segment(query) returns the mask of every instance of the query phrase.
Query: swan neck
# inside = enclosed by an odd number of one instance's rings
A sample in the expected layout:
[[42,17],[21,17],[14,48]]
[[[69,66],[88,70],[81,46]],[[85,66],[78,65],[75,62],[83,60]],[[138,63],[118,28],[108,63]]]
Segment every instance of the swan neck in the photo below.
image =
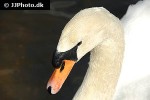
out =
[[118,79],[120,72],[122,60],[123,53],[124,49],[123,44],[124,43],[122,39],[117,40],[115,39],[108,39],[103,43],[94,48],[91,52],[89,67],[86,74],[82,84],[80,88],[76,94],[74,98],[74,100],[83,100],[83,98],[86,98],[86,100],[111,100],[113,95],[115,91],[115,89]]

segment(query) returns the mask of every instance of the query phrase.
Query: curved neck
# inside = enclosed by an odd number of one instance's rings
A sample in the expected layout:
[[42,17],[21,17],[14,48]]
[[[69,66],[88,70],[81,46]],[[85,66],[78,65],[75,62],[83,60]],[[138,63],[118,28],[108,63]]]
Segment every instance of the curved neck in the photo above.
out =
[[83,82],[80,88],[76,94],[74,98],[74,100],[83,100],[83,98],[86,100],[111,100],[114,93],[115,89],[118,79],[122,62],[124,47],[124,42],[123,38],[117,38],[115,39],[108,39],[101,44],[99,45],[91,51],[90,61],[89,63],[89,67],[86,74]]

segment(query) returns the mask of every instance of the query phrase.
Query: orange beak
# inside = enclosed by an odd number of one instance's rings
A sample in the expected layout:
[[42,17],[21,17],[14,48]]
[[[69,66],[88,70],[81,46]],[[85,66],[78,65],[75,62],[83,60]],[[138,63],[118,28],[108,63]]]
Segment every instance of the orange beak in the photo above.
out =
[[53,73],[48,82],[47,86],[47,90],[50,92],[52,93],[50,94],[56,94],[60,89],[68,76],[75,63],[75,61],[69,60],[64,60],[64,65],[65,63],[63,70],[61,67],[57,69],[55,69]]

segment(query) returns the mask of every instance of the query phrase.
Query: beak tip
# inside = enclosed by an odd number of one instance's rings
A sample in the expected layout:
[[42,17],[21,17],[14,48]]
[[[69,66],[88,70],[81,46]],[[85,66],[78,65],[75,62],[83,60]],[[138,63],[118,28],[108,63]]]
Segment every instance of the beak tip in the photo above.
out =
[[52,95],[51,91],[51,87],[50,85],[47,89],[47,91],[48,91],[50,95]]

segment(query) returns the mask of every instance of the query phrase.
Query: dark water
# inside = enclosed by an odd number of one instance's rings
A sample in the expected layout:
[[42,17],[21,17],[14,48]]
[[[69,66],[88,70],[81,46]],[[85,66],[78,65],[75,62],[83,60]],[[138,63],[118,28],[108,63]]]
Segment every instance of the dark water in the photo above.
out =
[[89,56],[84,57],[78,64],[76,64],[67,80],[58,94],[54,95],[49,95],[46,89],[46,85],[49,78],[53,70],[53,68],[51,64],[51,60],[52,54],[56,47],[61,31],[65,25],[74,14],[80,10],[84,8],[98,6],[103,6],[107,8],[107,9],[118,17],[121,18],[126,11],[129,4],[135,3],[139,0],[70,0],[66,1],[62,0],[61,1],[55,0],[51,0],[51,10],[43,11],[0,11],[0,100],[61,100],[71,100],[71,99],[77,90],[81,83],[87,68],[87,64]]

